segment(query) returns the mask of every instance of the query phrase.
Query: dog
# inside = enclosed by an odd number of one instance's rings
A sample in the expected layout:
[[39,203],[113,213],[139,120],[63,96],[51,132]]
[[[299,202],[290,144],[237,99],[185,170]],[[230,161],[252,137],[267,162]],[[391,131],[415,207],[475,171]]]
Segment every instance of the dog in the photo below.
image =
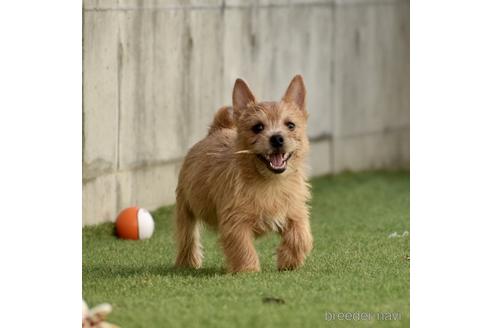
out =
[[200,223],[204,222],[218,232],[220,244],[225,256],[228,272],[235,273],[260,271],[259,259],[253,244],[254,239],[269,232],[278,232],[282,239],[277,251],[277,269],[282,270],[291,270],[302,266],[313,245],[309,216],[310,187],[307,181],[305,160],[309,147],[307,133],[306,89],[302,76],[295,75],[280,102],[259,102],[244,80],[237,79],[233,89],[233,107],[221,107],[215,115],[207,136],[190,149],[182,166],[176,191],[176,211],[177,267],[201,268],[203,256],[200,240]]

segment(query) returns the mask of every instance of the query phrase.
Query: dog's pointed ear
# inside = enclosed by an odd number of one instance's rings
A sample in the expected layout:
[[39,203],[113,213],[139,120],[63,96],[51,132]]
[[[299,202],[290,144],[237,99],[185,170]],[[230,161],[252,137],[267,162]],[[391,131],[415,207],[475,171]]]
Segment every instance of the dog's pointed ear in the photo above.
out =
[[250,103],[255,103],[256,101],[255,97],[244,80],[240,79],[237,79],[234,86],[233,91],[233,106],[234,110],[236,110],[247,107]]
[[282,99],[285,102],[295,103],[302,111],[306,111],[306,90],[302,75],[296,75],[291,81]]

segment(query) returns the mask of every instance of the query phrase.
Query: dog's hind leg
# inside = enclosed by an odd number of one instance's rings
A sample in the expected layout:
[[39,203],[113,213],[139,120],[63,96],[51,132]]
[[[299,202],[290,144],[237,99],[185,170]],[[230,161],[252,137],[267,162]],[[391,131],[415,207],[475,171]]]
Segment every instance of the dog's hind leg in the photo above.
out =
[[202,249],[200,242],[200,231],[198,222],[183,198],[178,196],[176,204],[176,229],[177,255],[175,265],[178,267],[199,268],[201,267],[203,258]]

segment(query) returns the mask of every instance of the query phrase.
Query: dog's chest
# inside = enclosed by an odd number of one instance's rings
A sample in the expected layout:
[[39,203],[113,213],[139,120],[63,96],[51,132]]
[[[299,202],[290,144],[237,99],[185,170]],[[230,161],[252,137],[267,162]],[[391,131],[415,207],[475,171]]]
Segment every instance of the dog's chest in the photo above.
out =
[[255,202],[256,206],[257,218],[255,230],[260,234],[268,231],[281,232],[284,228],[286,224],[286,220],[289,206],[289,199],[288,194],[277,192],[278,193],[272,192],[268,194],[259,195]]
[[273,215],[270,215],[266,213],[261,213],[263,214],[258,215],[256,223],[253,229],[258,236],[267,232],[279,232],[279,233],[283,231],[286,225],[286,213],[277,213]]

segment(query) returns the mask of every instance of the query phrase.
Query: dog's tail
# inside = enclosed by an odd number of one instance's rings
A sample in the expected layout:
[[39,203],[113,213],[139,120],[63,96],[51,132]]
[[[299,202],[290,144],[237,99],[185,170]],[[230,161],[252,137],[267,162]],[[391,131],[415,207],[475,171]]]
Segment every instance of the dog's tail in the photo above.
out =
[[209,129],[209,135],[215,132],[216,131],[223,129],[233,129],[235,126],[233,119],[232,112],[232,107],[224,106],[219,109],[216,113],[214,117],[214,119]]

